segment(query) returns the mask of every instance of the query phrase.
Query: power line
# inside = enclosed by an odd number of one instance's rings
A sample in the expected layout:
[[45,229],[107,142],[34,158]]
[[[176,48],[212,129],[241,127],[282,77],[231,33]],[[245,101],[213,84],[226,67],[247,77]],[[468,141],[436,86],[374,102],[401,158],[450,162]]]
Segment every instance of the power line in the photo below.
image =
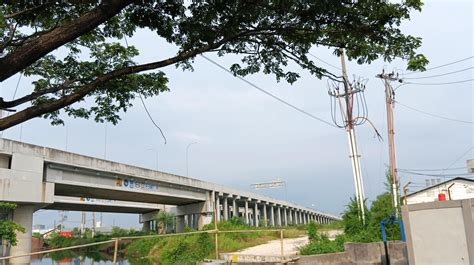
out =
[[[474,146],[472,146],[469,148],[460,156],[446,168],[446,170],[449,169],[461,159],[473,149],[474,149]],[[444,174],[444,169],[443,172]]]
[[446,82],[438,83],[424,83],[410,82],[406,82],[402,81],[405,79],[401,79],[401,82],[405,84],[418,85],[445,85],[454,84],[470,82],[474,81],[474,77],[473,79],[469,79],[457,81]]
[[152,117],[145,103],[141,94],[139,94],[139,97],[146,112],[149,118],[156,128],[158,129],[162,136],[164,140],[164,144],[168,143],[167,142],[167,140],[162,130],[157,124]]
[[406,74],[404,75],[409,75],[417,73],[424,72],[432,70],[441,68],[447,66],[451,65],[468,60],[474,58],[474,56],[470,56],[453,62],[448,63],[438,66],[430,68],[428,68],[423,71],[414,71]]
[[450,174],[433,174],[423,173],[408,171],[403,171],[402,173],[415,175],[417,176],[434,177],[443,177],[443,178],[459,176],[474,176],[474,173],[468,173]]
[[398,171],[435,171],[452,170],[459,170],[468,168],[466,167],[456,167],[458,168],[453,168],[445,169],[447,168],[441,169],[411,169],[397,168]]
[[[152,117],[145,103],[141,94],[139,92],[139,97],[146,112],[150,120],[153,124],[159,131],[164,140],[164,144],[168,143],[167,142],[167,140],[162,130],[157,124]],[[127,48],[129,48],[128,41],[126,35],[124,35],[124,40]]]
[[340,128],[327,121],[312,114],[284,100],[265,90],[251,82],[243,78],[244,77],[234,75],[231,71],[221,65],[213,60],[209,58],[204,55],[200,54],[200,56],[228,73],[244,82],[263,93],[288,106],[299,112],[304,114],[327,125],[335,128],[340,129]]
[[470,121],[461,120],[447,117],[438,115],[414,108],[407,105],[403,104],[398,101],[395,101],[397,104],[412,110],[423,114],[441,119],[447,120],[460,123],[470,124],[474,124],[474,122]]
[[474,67],[469,67],[459,70],[450,72],[442,74],[434,75],[430,76],[416,77],[403,78],[402,80],[409,79],[407,80],[418,79],[424,79],[438,77],[449,75],[453,74],[458,73],[472,69],[474,69]]
[[341,68],[334,65],[320,58],[309,52],[308,53],[309,55],[313,57],[319,61],[320,61],[326,64],[327,65],[332,67],[338,70],[341,70]]

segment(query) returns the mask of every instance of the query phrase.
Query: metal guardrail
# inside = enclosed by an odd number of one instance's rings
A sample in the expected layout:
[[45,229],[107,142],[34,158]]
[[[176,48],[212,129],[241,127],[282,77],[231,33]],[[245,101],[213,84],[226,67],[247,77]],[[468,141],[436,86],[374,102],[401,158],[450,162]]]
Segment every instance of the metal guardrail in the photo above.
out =
[[284,232],[287,229],[262,229],[234,230],[221,230],[215,229],[213,230],[207,230],[187,232],[182,233],[166,234],[162,234],[139,236],[118,237],[110,240],[103,241],[85,244],[66,247],[53,249],[10,256],[0,257],[0,261],[10,260],[11,259],[29,256],[45,254],[67,250],[77,249],[91,246],[107,244],[114,243],[114,247],[113,264],[117,264],[117,257],[119,250],[119,240],[131,240],[147,238],[152,238],[171,237],[192,235],[199,234],[215,234],[215,249],[216,259],[220,258],[219,257],[218,240],[218,234],[233,233],[244,233],[267,232],[280,232],[280,248],[282,261],[284,258],[284,246],[283,242],[284,238]]

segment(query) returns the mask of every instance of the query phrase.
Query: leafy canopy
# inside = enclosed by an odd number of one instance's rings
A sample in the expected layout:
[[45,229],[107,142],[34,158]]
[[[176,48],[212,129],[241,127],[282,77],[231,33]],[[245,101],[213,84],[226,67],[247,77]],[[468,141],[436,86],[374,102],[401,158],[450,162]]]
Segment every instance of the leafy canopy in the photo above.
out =
[[[197,55],[215,51],[220,57],[229,54],[240,54],[242,59],[229,67],[235,75],[244,76],[260,72],[274,75],[276,79],[292,83],[300,77],[299,71],[289,70],[288,66],[291,61],[318,78],[328,77],[337,81],[340,77],[312,61],[308,56],[308,51],[313,47],[323,46],[334,49],[334,54],[339,54],[339,48],[345,48],[348,58],[362,64],[371,62],[379,58],[389,61],[400,58],[408,60],[408,70],[423,69],[428,62],[424,56],[416,53],[421,44],[420,38],[403,34],[400,29],[401,22],[409,19],[412,12],[421,10],[421,0],[407,0],[397,4],[390,1],[349,0],[333,1],[194,1],[186,4],[181,1],[144,1],[122,0],[82,1],[4,1],[0,8],[0,82],[20,72],[34,78],[33,87],[26,95],[16,99],[0,99],[0,109],[17,111],[7,117],[0,119],[0,131],[39,116],[52,119],[53,124],[62,124],[61,110],[72,117],[91,118],[98,122],[106,121],[116,124],[120,119],[120,114],[132,106],[133,99],[140,95],[147,97],[155,96],[168,90],[168,80],[160,68],[171,65],[192,71],[192,63]],[[154,32],[159,39],[163,39],[177,47],[176,54],[170,57],[160,56],[159,50],[151,56],[155,60],[141,64],[135,59],[139,52],[134,46],[124,44],[126,37],[132,37],[140,28]]]

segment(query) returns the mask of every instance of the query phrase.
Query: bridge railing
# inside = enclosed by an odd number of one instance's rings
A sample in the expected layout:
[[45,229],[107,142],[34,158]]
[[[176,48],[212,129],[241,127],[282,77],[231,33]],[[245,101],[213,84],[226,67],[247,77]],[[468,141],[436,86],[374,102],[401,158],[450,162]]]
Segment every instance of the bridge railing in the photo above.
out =
[[275,232],[279,232],[280,250],[281,261],[283,261],[285,257],[284,252],[284,231],[287,229],[258,229],[236,230],[224,230],[215,229],[211,230],[207,230],[186,232],[181,233],[163,234],[159,234],[139,236],[133,236],[117,237],[110,240],[78,245],[71,246],[40,251],[16,255],[0,257],[0,261],[4,262],[11,259],[24,257],[36,255],[42,255],[61,251],[78,249],[93,246],[108,244],[114,243],[113,264],[117,264],[117,259],[119,251],[119,242],[122,240],[132,240],[148,238],[157,238],[172,237],[185,236],[199,234],[213,234],[215,238],[215,255],[216,259],[219,259],[219,243],[218,245],[219,234],[234,233],[250,233]]

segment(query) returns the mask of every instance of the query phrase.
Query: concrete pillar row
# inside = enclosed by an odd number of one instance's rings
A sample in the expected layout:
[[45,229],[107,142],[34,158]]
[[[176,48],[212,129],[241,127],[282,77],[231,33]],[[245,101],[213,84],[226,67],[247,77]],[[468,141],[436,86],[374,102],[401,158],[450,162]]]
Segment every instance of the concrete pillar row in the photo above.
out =
[[283,209],[284,213],[283,211],[284,221],[284,226],[288,226],[288,218],[287,209],[285,206]]
[[265,227],[268,226],[267,211],[266,203],[263,204],[263,210],[262,208],[263,214],[263,220],[262,218],[263,222],[263,226]]
[[229,214],[228,209],[229,211],[228,202],[228,198],[227,196],[223,196],[223,218],[226,222],[229,218]]

